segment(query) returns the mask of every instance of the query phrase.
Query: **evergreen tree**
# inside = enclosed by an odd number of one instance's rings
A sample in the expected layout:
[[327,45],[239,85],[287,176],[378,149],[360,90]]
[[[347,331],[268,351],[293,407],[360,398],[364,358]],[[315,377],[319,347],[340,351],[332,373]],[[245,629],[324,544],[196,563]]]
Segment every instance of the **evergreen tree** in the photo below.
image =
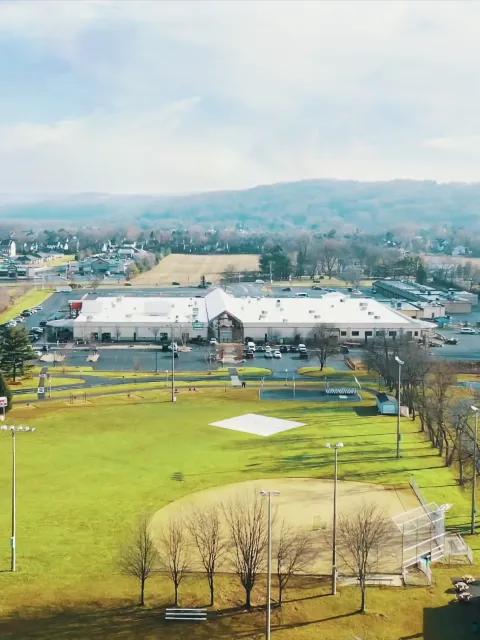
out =
[[8,385],[2,372],[0,370],[0,397],[6,397],[8,403],[6,408],[5,406],[5,413],[11,409],[12,403],[12,393]]
[[14,327],[5,331],[3,343],[0,348],[0,368],[9,380],[15,381],[18,375],[25,376],[33,366],[30,361],[35,357],[28,335],[27,329],[22,327]]
[[416,282],[420,284],[425,284],[427,280],[428,276],[428,273],[423,263],[421,262],[420,262],[417,268],[416,275]]
[[271,272],[274,279],[285,279],[291,274],[292,266],[289,255],[284,251],[280,245],[277,245],[272,248],[263,251],[260,257],[260,270],[263,276],[269,276],[270,272]]

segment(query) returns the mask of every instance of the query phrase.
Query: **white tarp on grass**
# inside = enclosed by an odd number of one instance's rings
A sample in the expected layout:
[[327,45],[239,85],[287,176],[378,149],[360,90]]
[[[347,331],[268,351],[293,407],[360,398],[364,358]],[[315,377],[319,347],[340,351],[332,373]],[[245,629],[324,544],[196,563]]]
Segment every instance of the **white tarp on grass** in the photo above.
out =
[[298,427],[305,426],[305,423],[301,423],[282,419],[275,418],[254,414],[243,415],[213,423],[209,425],[261,436],[269,436]]

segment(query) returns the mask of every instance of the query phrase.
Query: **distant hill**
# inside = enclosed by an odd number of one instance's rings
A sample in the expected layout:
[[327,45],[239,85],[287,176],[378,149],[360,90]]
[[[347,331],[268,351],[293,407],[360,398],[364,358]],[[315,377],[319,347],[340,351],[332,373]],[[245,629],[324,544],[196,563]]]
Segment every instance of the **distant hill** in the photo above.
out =
[[446,223],[454,223],[458,226],[480,226],[480,183],[470,184],[455,183],[441,184],[429,181],[398,180],[386,182],[365,182],[334,180],[311,180],[306,181],[260,186],[245,190],[202,193],[177,196],[153,196],[139,195],[125,196],[102,194],[74,194],[70,196],[34,197],[23,198],[0,194],[0,222],[21,221],[30,224],[70,224],[74,225],[111,223],[135,224],[142,227],[169,228],[173,226],[196,224],[229,227],[239,224],[248,229],[263,229],[286,230],[293,228],[321,229],[330,228],[341,222],[368,230],[395,226],[402,223],[413,223],[428,227]]

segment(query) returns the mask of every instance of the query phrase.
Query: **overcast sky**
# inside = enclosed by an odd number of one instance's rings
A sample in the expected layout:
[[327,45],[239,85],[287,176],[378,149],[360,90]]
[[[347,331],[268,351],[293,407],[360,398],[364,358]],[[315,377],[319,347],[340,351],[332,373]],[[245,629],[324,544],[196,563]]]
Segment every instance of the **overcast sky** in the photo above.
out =
[[0,193],[72,192],[167,193],[247,187],[263,183],[326,177],[368,180],[406,178],[463,181],[480,181],[480,48],[478,44],[480,2],[295,2],[257,0],[249,2],[83,1],[0,0]]

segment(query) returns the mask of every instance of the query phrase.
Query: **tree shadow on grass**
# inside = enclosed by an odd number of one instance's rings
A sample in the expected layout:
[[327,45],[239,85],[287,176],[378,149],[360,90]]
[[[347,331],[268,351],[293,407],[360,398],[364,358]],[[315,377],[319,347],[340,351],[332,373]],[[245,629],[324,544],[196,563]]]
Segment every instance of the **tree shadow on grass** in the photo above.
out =
[[227,610],[225,614],[220,611],[211,613],[208,622],[177,622],[165,621],[165,608],[145,608],[130,606],[110,608],[98,608],[93,605],[88,607],[68,607],[25,612],[20,611],[0,619],[0,639],[5,640],[83,640],[92,639],[131,640],[155,638],[157,640],[191,640],[192,636],[201,640],[241,638],[262,638],[264,623],[264,614],[251,613],[239,608]]

